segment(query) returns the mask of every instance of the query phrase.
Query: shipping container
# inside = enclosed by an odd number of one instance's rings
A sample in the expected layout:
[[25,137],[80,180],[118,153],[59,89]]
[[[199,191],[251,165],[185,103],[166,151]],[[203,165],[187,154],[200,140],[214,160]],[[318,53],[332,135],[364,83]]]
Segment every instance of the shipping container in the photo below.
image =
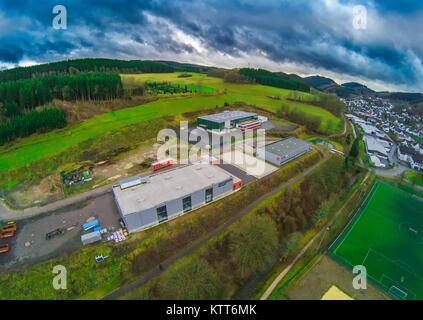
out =
[[102,239],[101,235],[99,231],[94,231],[96,232],[90,232],[92,233],[85,234],[81,236],[81,240],[83,244],[84,245],[85,245],[97,242],[102,240]]
[[96,227],[99,226],[99,221],[100,220],[96,219],[94,220],[93,220],[84,224],[83,225],[82,227],[84,231],[87,231]]

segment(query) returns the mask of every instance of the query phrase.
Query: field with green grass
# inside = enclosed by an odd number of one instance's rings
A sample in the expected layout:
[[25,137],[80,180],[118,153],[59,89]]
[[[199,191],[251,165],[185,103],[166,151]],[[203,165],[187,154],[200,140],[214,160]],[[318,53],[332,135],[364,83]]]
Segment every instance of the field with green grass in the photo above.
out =
[[121,128],[126,126],[159,118],[169,115],[178,115],[186,112],[190,112],[214,108],[217,105],[221,106],[225,101],[224,97],[220,96],[192,96],[188,97],[164,98],[139,106],[123,109],[94,117],[83,122],[44,134],[39,134],[16,142],[10,147],[5,146],[0,148],[0,173],[14,167],[22,166],[32,161],[45,157],[51,156],[61,152],[86,140],[100,136],[107,132]]
[[[6,172],[11,169],[19,168],[38,160],[65,153],[69,148],[76,147],[89,139],[99,139],[109,132],[115,132],[125,127],[142,123],[167,116],[179,115],[184,113],[212,109],[217,106],[222,107],[225,103],[244,102],[255,105],[271,112],[276,112],[280,106],[281,102],[291,92],[288,90],[253,84],[232,84],[224,83],[222,79],[210,77],[204,74],[192,73],[192,77],[184,78],[179,78],[180,73],[171,73],[169,74],[150,74],[122,75],[124,83],[131,78],[137,81],[166,81],[186,85],[203,93],[199,94],[159,96],[159,99],[148,103],[99,115],[79,123],[73,124],[62,129],[43,134],[36,134],[30,137],[20,139],[11,145],[0,147],[0,173]],[[326,126],[328,121],[333,120],[337,122],[340,128],[341,120],[322,108],[296,102],[288,101],[290,105],[322,118],[322,127]],[[267,96],[276,96],[280,96],[281,100],[271,99]],[[301,93],[306,96],[311,94]]]
[[371,192],[362,210],[331,248],[331,253],[334,259],[351,268],[357,265],[364,265],[367,269],[368,276],[374,284],[393,297],[406,300],[423,299],[423,200],[390,184],[378,182]]
[[[179,73],[172,73],[170,74],[148,74],[126,75],[121,75],[125,84],[125,79],[131,78],[140,82],[151,81],[167,81],[182,85],[187,84],[216,89],[215,95],[225,97],[225,101],[229,103],[241,101],[250,104],[256,105],[269,111],[274,112],[278,111],[283,101],[292,106],[312,115],[318,116],[322,118],[322,129],[325,129],[329,121],[332,120],[336,122],[338,130],[341,130],[341,120],[329,112],[322,108],[298,102],[286,100],[292,91],[290,90],[255,84],[238,84],[226,83],[220,78],[209,77],[205,74],[191,73],[193,77],[183,78],[178,78]],[[298,94],[302,95],[303,100],[315,101],[314,96],[309,93],[299,92]],[[280,100],[268,97],[280,96]]]
[[423,173],[412,170],[409,170],[405,172],[405,177],[407,181],[418,186],[423,187]]

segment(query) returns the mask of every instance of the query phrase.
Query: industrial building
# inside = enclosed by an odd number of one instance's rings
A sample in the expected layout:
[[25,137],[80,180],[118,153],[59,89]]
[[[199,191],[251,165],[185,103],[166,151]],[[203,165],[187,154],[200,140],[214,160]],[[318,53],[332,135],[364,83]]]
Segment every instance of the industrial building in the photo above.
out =
[[383,159],[388,160],[388,154],[390,150],[389,144],[387,145],[385,144],[387,143],[374,137],[369,135],[365,135],[363,139],[365,143],[367,153],[371,156],[374,155],[378,157]]
[[151,176],[147,179],[142,180],[137,177],[133,178],[133,182],[126,180],[113,187],[113,195],[120,214],[129,232],[132,233],[144,229],[182,214],[222,196],[226,195],[239,186],[239,180],[230,175],[229,173],[215,165],[203,164],[194,164]]
[[285,139],[281,140],[268,144],[263,147],[258,147],[256,152],[258,157],[275,165],[280,166],[285,163],[309,151],[310,151],[311,145],[310,143],[294,137],[290,137]]
[[243,123],[250,121],[254,121],[254,120],[258,122],[258,116],[256,113],[252,113],[243,111],[237,111],[225,111],[221,113],[208,115],[204,116],[197,117],[197,126],[203,128],[207,130],[216,130],[220,131],[226,129],[230,129],[234,128]]

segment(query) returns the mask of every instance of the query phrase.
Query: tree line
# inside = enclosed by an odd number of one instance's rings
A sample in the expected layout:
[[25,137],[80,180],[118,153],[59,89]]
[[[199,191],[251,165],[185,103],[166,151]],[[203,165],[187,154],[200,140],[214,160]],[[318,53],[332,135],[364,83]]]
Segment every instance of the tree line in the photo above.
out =
[[123,93],[123,88],[120,76],[116,74],[96,73],[81,73],[74,75],[54,75],[37,78],[6,82],[0,83],[0,108],[3,114],[6,118],[10,118],[21,115],[35,108],[35,107],[44,105],[54,99],[73,101],[78,100],[109,100],[121,97]]
[[287,79],[280,75],[263,69],[242,68],[238,71],[247,78],[256,82],[263,85],[271,86],[281,88],[306,92],[310,92],[310,87],[309,85],[295,80]]
[[173,83],[167,82],[146,82],[145,85],[150,93],[157,94],[173,94],[193,92],[193,90],[189,90],[187,85],[171,84]]
[[17,138],[28,136],[36,132],[45,132],[53,129],[66,127],[67,122],[66,117],[66,113],[62,110],[55,108],[47,108],[40,111],[33,110],[21,116],[14,117],[10,120],[0,125],[0,146]]
[[320,132],[320,129],[322,120],[320,117],[308,114],[304,111],[293,108],[283,103],[277,113],[277,116],[281,118],[285,118],[293,122],[303,125],[308,129],[315,132]]
[[164,73],[176,71],[174,67],[160,62],[136,60],[127,61],[114,59],[92,58],[82,59],[68,60],[27,67],[20,67],[8,70],[0,71],[0,82],[9,81],[14,81],[49,75],[70,74],[75,71],[84,72],[100,72],[123,73]]

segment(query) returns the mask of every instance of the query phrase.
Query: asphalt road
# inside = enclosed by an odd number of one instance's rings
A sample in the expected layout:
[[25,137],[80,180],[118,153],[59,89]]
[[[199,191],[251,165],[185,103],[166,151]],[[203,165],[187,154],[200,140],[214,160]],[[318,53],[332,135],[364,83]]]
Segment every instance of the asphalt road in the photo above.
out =
[[177,254],[161,263],[162,268],[159,266],[133,282],[125,285],[103,298],[105,300],[114,300],[134,290],[161,273],[173,264],[182,258],[192,253],[208,242],[212,238],[224,230],[232,224],[238,221],[256,207],[256,206],[267,198],[300,181],[323,163],[327,161],[329,157],[326,158],[297,176],[291,179],[269,192],[258,198],[253,202],[227,221],[198,240],[191,245],[186,247]]
[[244,171],[231,164],[222,163],[224,164],[222,164],[217,165],[220,167],[231,174],[243,180],[244,185],[249,183],[255,180],[257,180],[257,178],[251,175],[249,175]]
[[377,168],[373,169],[376,174],[380,176],[393,178],[395,177],[399,177],[403,171],[409,170],[411,169],[401,164],[398,164],[397,166],[391,169],[379,169]]
[[26,209],[20,210],[13,210],[6,208],[2,202],[0,202],[0,220],[20,220],[32,217],[44,213],[52,212],[65,207],[88,200],[96,198],[110,192],[111,188],[111,185],[107,185],[102,187],[97,188],[78,195],[61,200],[55,202],[44,206],[38,207],[34,207]]

